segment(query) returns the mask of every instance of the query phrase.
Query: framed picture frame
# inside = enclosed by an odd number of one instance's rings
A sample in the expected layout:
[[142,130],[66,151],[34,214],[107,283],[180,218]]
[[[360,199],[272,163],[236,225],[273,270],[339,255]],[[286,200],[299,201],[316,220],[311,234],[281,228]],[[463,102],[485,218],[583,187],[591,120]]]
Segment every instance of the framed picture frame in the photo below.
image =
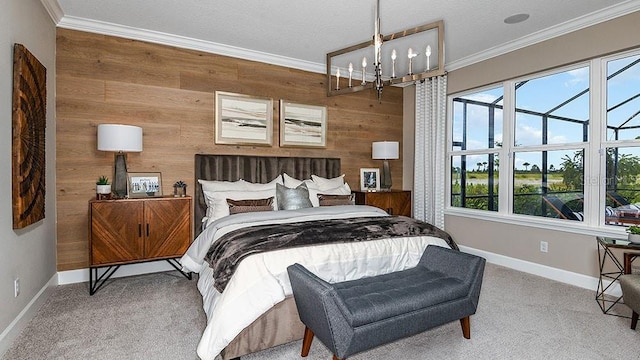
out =
[[215,144],[263,145],[268,146],[272,145],[273,129],[273,100],[269,98],[256,97],[234,93],[215,91]]
[[327,120],[327,110],[325,106],[317,106],[292,103],[284,100],[280,100],[280,147],[303,147],[326,148]]
[[127,172],[127,193],[129,198],[135,198],[158,197],[163,195],[162,190],[162,178],[160,172]]
[[360,168],[360,179],[361,191],[380,191],[380,176],[378,168]]

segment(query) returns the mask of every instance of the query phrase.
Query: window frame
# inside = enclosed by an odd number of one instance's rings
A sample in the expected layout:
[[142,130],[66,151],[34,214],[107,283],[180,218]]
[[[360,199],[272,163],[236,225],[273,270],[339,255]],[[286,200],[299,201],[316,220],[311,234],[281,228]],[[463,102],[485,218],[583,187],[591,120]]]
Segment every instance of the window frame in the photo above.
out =
[[[605,209],[606,177],[606,149],[612,147],[640,147],[640,142],[636,140],[607,140],[607,62],[633,56],[640,55],[640,49],[631,50],[578,62],[479,87],[448,95],[447,103],[446,180],[447,187],[445,191],[445,214],[523,225],[574,232],[584,234],[619,236],[625,233],[625,227],[609,225],[605,224],[605,213],[599,209]],[[514,147],[515,129],[515,84],[525,81],[580,68],[588,66],[589,76],[589,120],[587,141]],[[584,150],[583,184],[584,194],[584,221],[574,221],[513,213],[514,177],[514,153],[526,151],[552,151],[555,150]],[[503,87],[503,100],[502,147],[474,150],[453,150],[453,99],[496,88]],[[498,186],[498,211],[492,211],[451,206],[452,179],[451,169],[453,156],[485,154],[497,153],[500,159]]]

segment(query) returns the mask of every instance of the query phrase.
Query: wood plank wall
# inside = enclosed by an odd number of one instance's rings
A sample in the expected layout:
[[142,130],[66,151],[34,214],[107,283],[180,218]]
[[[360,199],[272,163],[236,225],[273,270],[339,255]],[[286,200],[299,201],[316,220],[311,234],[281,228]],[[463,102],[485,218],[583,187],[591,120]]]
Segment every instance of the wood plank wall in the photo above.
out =
[[[95,182],[100,175],[113,176],[113,153],[96,151],[96,127],[102,123],[116,123],[136,125],[143,127],[143,152],[127,154],[128,171],[162,172],[164,194],[172,194],[172,184],[179,180],[186,182],[189,196],[194,194],[194,153],[205,153],[288,156],[340,157],[345,178],[354,189],[359,188],[359,167],[381,167],[381,161],[371,160],[371,142],[382,140],[402,141],[402,88],[385,88],[382,103],[378,103],[373,91],[330,97],[326,96],[324,75],[283,67],[184,49],[65,29],[57,29],[56,92],[57,257],[58,271],[88,268],[88,201],[95,196]],[[214,145],[214,91],[224,91],[272,98],[274,102],[274,145],[269,147]],[[279,99],[306,104],[328,106],[327,149],[279,148]],[[393,184],[402,185],[402,159],[391,161]]]

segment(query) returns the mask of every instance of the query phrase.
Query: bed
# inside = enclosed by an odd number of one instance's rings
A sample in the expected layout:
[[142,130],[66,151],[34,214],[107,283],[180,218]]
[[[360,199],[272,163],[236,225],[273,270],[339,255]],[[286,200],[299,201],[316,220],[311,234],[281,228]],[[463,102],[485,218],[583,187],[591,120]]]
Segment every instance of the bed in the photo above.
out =
[[[195,161],[194,231],[198,236],[181,261],[185,270],[199,272],[198,288],[203,296],[203,306],[207,315],[207,325],[198,347],[198,355],[205,360],[212,360],[218,357],[227,360],[302,338],[305,329],[299,319],[286,274],[286,267],[295,261],[313,267],[329,280],[340,281],[405,269],[416,264],[427,245],[456,247],[450,237],[445,241],[443,236],[395,237],[355,243],[322,244],[311,247],[295,247],[251,255],[240,262],[223,292],[216,289],[212,269],[202,259],[207,247],[221,234],[249,225],[254,226],[275,222],[282,223],[358,217],[377,219],[388,216],[384,211],[369,206],[349,205],[319,207],[307,209],[238,214],[224,217],[211,222],[207,199],[197,179],[230,182],[241,180],[257,184],[271,183],[283,174],[296,179],[308,179],[313,175],[328,179],[338,179],[341,175],[340,160],[335,158],[273,157],[196,154]],[[211,224],[202,231],[203,220]]]

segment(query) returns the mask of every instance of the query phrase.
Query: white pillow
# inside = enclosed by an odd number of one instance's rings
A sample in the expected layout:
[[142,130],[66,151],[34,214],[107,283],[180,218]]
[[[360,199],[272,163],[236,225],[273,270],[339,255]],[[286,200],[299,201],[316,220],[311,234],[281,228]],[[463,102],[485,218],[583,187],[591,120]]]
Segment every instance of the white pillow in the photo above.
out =
[[203,191],[208,191],[212,192],[219,191],[237,191],[246,189],[246,182],[242,180],[234,181],[235,182],[229,181],[222,181],[208,180],[198,179],[198,181],[201,185]]
[[319,189],[323,190],[334,189],[343,185],[344,183],[344,178],[345,174],[334,178],[329,179],[314,175],[311,176],[312,180],[316,185]]
[[[203,192],[232,191],[241,191],[245,189],[245,183],[247,183],[242,180],[234,181],[226,181],[208,180],[198,179],[198,183],[201,185]],[[201,220],[206,223],[211,217],[213,213],[212,205],[205,195],[205,202],[207,206],[205,217]]]
[[285,173],[283,173],[282,176],[284,180],[284,185],[289,188],[297,188],[300,184],[305,183],[309,189],[314,188],[318,188],[317,184],[314,183],[311,179],[301,180],[292,177]]
[[225,216],[230,215],[227,199],[240,200],[259,199],[263,199],[271,197],[274,197],[273,208],[277,210],[276,192],[275,187],[269,190],[255,191],[216,191],[218,192],[203,191],[208,206],[207,215],[207,222],[209,223]]
[[347,182],[342,185],[331,189],[322,190],[315,188],[309,188],[309,195],[311,202],[314,207],[318,207],[319,203],[318,194],[335,195],[351,195],[351,190]]
[[253,183],[242,180],[241,180],[244,184],[246,190],[253,191],[261,191],[265,190],[276,189],[276,184],[283,184],[283,181],[281,176],[277,176],[277,177],[268,183],[262,184],[264,183]]

